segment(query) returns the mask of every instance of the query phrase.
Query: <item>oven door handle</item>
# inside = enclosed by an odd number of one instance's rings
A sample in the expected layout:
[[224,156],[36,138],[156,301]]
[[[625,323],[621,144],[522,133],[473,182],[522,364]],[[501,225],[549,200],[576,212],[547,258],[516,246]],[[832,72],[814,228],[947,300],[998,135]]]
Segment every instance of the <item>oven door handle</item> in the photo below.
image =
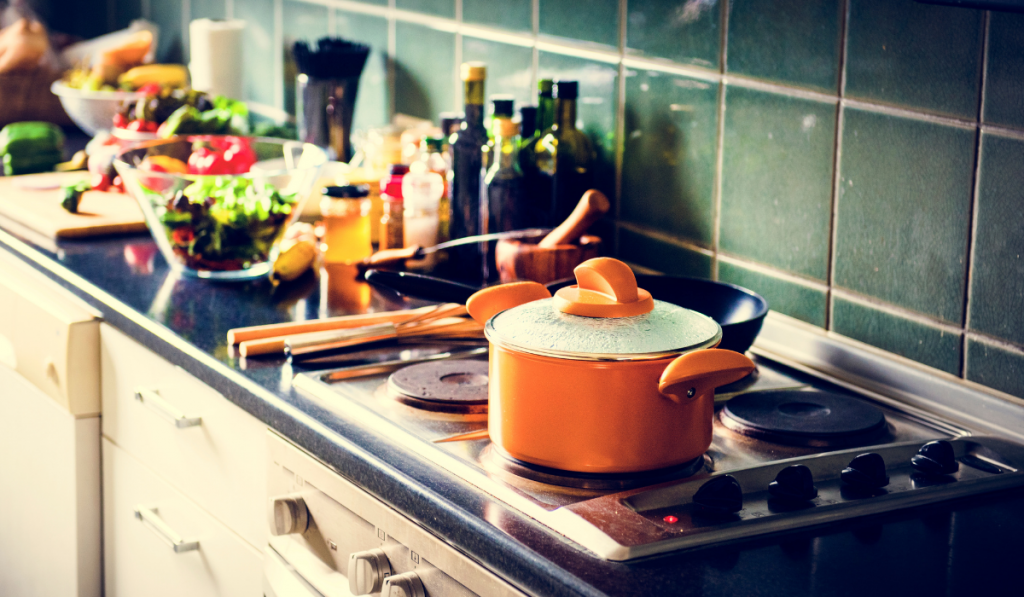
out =
[[159,517],[157,508],[137,505],[134,510],[135,517],[139,520],[165,542],[169,544],[175,553],[182,553],[199,549],[199,541],[186,541],[177,533],[172,529]]

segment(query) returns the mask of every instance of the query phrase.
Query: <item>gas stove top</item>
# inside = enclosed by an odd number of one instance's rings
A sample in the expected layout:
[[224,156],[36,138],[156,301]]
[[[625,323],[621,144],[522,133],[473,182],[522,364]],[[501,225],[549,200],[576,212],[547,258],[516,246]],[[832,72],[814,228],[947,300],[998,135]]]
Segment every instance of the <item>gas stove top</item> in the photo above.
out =
[[[548,469],[512,459],[481,435],[486,431],[486,348],[432,346],[384,349],[353,355],[349,367],[297,374],[294,386],[403,447],[558,532],[601,559],[623,560],[886,511],[1024,484],[1024,446],[1007,437],[983,436],[991,428],[944,415],[926,402],[887,395],[838,379],[757,347],[753,356],[757,372],[716,392],[713,442],[703,458],[667,469],[630,475],[593,475]],[[876,363],[887,375],[894,365]]]

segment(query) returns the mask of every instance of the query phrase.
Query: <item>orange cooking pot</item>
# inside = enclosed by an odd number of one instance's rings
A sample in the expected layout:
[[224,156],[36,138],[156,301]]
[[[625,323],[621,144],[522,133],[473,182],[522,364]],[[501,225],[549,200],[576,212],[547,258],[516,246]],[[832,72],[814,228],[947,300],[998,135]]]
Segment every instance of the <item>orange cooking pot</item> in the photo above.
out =
[[686,463],[702,455],[711,444],[715,388],[742,378],[754,370],[754,365],[744,354],[715,349],[721,338],[721,327],[708,316],[655,299],[637,286],[635,277],[626,264],[606,257],[586,261],[575,269],[578,285],[560,289],[553,298],[543,285],[522,281],[477,291],[466,304],[471,316],[485,324],[485,333],[490,343],[488,432],[493,445],[516,460],[557,469],[588,473],[619,473],[648,471]]

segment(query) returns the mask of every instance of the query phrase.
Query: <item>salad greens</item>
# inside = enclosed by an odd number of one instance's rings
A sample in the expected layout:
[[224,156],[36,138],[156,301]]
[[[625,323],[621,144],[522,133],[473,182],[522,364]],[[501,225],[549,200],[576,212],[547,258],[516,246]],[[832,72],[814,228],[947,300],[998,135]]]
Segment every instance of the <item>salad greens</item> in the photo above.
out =
[[170,114],[157,131],[160,136],[166,138],[176,135],[187,134],[224,134],[245,135],[249,133],[248,108],[244,102],[221,96],[215,96],[212,101],[212,107],[202,111],[198,107],[188,104],[183,105]]
[[227,176],[203,176],[176,194],[157,214],[166,230],[173,250],[190,268],[226,270],[242,269],[269,259],[271,250],[276,240],[281,235],[297,201],[295,193],[284,195],[269,183],[259,183],[247,178]]

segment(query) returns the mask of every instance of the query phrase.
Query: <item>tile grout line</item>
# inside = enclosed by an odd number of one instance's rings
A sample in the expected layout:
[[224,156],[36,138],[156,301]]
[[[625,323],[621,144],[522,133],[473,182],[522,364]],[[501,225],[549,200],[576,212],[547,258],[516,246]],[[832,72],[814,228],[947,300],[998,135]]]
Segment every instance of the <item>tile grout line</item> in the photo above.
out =
[[620,221],[616,223],[616,227],[677,247],[696,252],[708,257],[714,257],[714,252],[711,248],[688,241],[672,235],[669,233],[647,226],[627,221]]
[[225,19],[234,19],[234,0],[225,0]]
[[836,107],[835,130],[833,157],[833,179],[829,225],[829,241],[827,249],[828,259],[826,277],[825,329],[831,331],[834,327],[833,290],[835,283],[835,274],[837,255],[836,247],[838,236],[838,211],[841,188],[842,154],[842,145],[845,122],[845,111],[843,101],[845,94],[850,2],[845,0],[840,14],[842,21],[840,25],[840,47],[838,67],[838,103]]
[[330,36],[337,36],[337,9],[333,7],[328,7],[327,29]]
[[973,341],[1013,353],[1013,354],[1024,357],[1024,345],[1017,344],[998,337],[974,331],[966,331],[964,335]]
[[[623,191],[623,172],[625,133],[626,69],[624,60],[627,38],[628,0],[619,0],[619,40],[618,40],[620,59],[617,69],[618,74],[617,87],[617,103],[615,111],[615,148],[614,165],[615,169],[614,196],[614,213],[613,218],[616,223],[620,220]],[[612,244],[612,253],[618,256],[620,236],[616,225]]]
[[391,122],[397,110],[397,101],[395,91],[397,80],[396,69],[397,37],[397,22],[394,13],[396,4],[396,0],[388,0],[387,11],[386,15],[388,28],[388,41],[386,65],[386,73],[388,84],[388,121]]
[[751,261],[743,256],[719,251],[719,258],[721,262],[740,267],[770,277],[807,288],[827,292],[828,288],[827,283],[815,279],[807,278],[789,271],[766,264]]
[[[186,65],[191,61],[190,48],[190,30],[189,26],[191,18],[191,0],[181,0],[181,15],[182,21],[181,25],[182,47],[182,58]],[[188,59],[184,59],[187,55]]]
[[918,312],[885,302],[880,299],[841,288],[832,288],[833,296],[854,303],[879,311],[898,318],[911,321],[937,329],[941,331],[959,336],[963,334],[963,329],[957,324],[940,320]]
[[[964,271],[965,286],[963,292],[963,305],[960,362],[960,376],[967,380],[969,363],[968,358],[968,338],[967,333],[970,323],[970,312],[972,300],[972,287],[977,229],[980,198],[983,150],[983,133],[980,125],[975,135],[975,147],[972,191],[969,198],[967,238]],[[982,47],[980,82],[978,95],[977,121],[982,123],[986,93],[989,52],[989,36],[991,13],[986,11],[983,18],[982,29],[983,40]]]
[[275,75],[274,90],[274,104],[277,109],[284,110],[284,58],[282,49],[284,45],[283,39],[284,35],[283,30],[283,23],[284,15],[283,0],[274,0],[273,5],[275,23],[273,32],[274,46],[273,67]]
[[711,280],[719,280],[719,267],[718,256],[720,248],[722,211],[722,199],[724,155],[725,122],[726,114],[726,93],[725,74],[727,70],[728,18],[730,5],[728,0],[723,0],[720,7],[719,71],[718,95],[715,158],[715,169],[712,195]]
[[453,83],[454,87],[454,97],[456,102],[460,104],[465,100],[460,99],[464,93],[461,77],[461,65],[463,61],[463,38],[462,29],[463,7],[463,0],[455,0],[455,19],[457,26],[454,38],[454,64],[453,71],[455,74]]
[[540,78],[539,63],[539,50],[537,46],[537,42],[539,34],[539,29],[540,11],[539,6],[540,0],[532,0],[531,5],[531,50],[532,48],[531,56],[532,64],[531,93],[537,93]]

